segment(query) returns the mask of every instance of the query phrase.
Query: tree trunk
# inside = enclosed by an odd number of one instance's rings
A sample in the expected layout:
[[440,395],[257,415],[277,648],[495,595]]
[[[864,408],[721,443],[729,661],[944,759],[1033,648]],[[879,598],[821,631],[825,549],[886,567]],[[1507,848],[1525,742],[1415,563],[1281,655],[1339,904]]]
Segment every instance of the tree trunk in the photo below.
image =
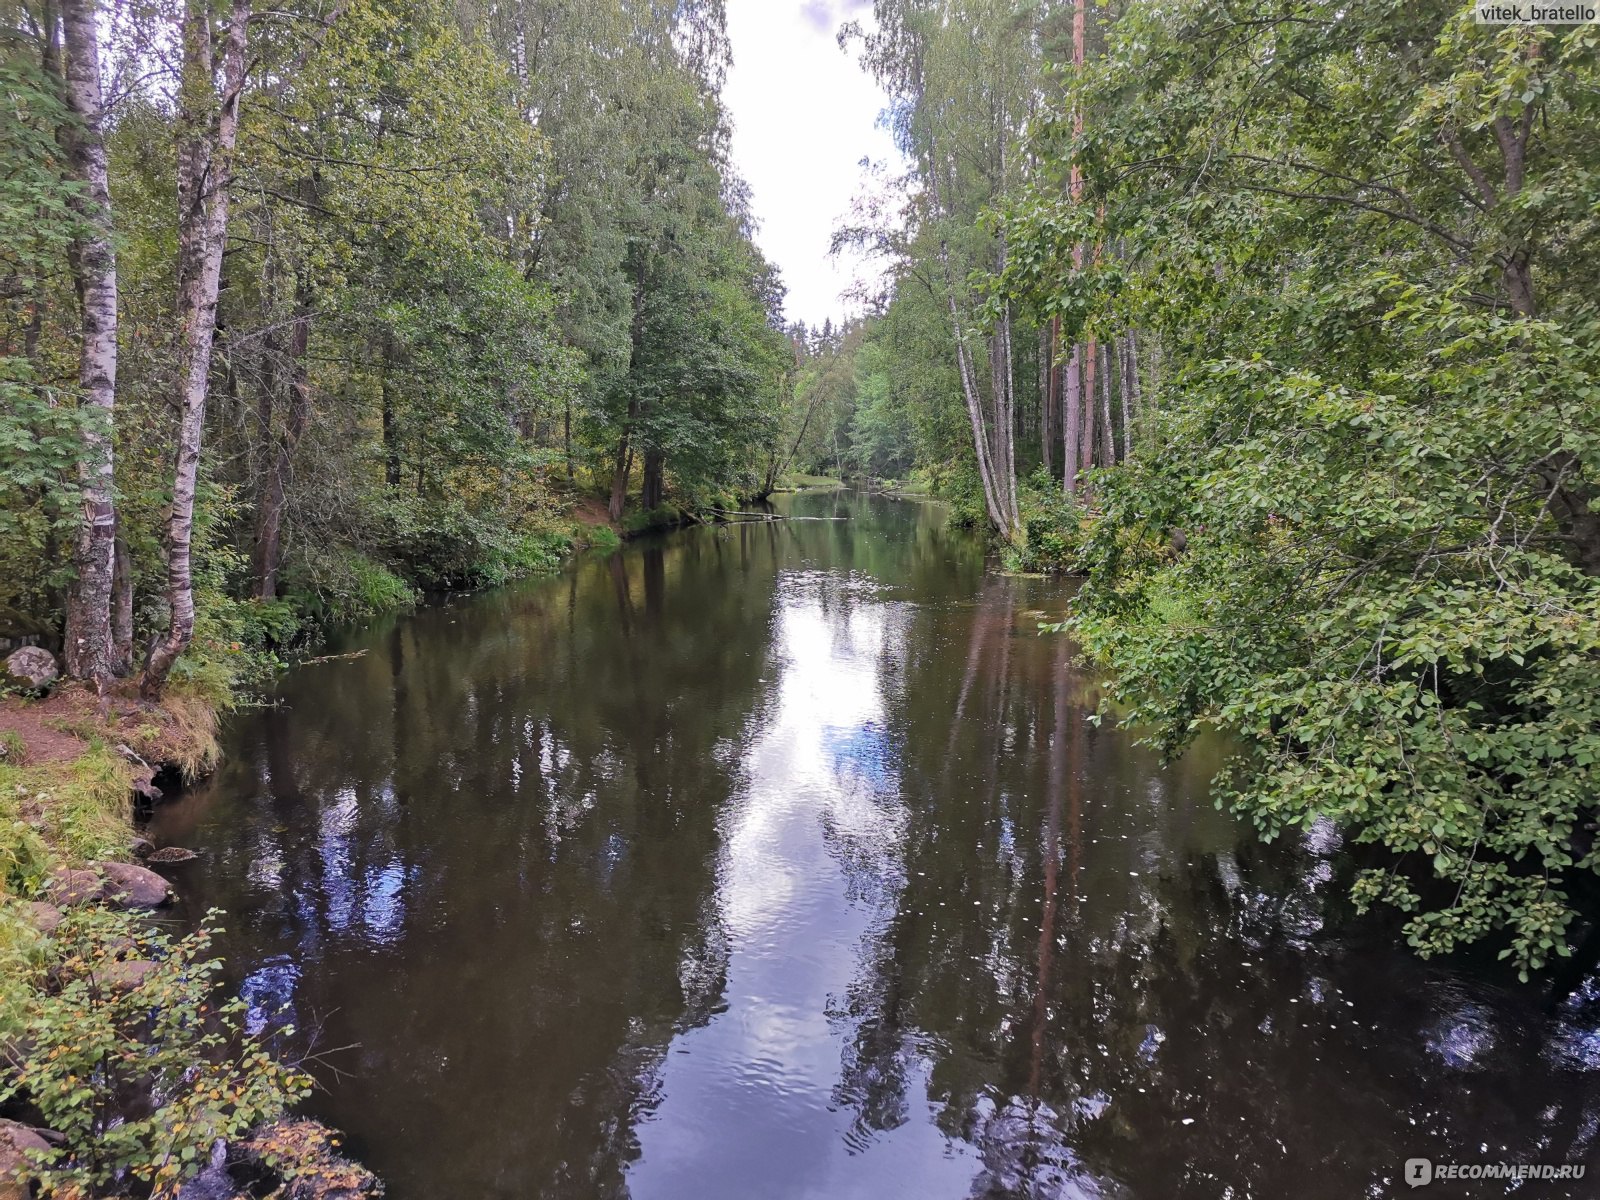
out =
[[288,480],[291,474],[294,453],[309,424],[311,404],[307,357],[309,345],[310,313],[308,290],[303,275],[296,288],[296,312],[287,352],[290,366],[289,405],[285,429],[280,438],[273,438],[270,421],[264,426],[263,433],[269,450],[258,508],[253,567],[256,598],[263,600],[276,599],[281,555],[281,531]]
[[179,296],[181,420],[173,494],[167,533],[169,626],[166,635],[152,647],[140,687],[145,698],[160,697],[174,663],[192,641],[195,617],[191,557],[194,505],[227,226],[231,160],[237,140],[239,107],[246,69],[245,53],[251,0],[234,0],[223,48],[222,93],[217,95],[212,58],[212,31],[207,0],[188,0],[181,25],[183,68],[178,95]]
[[1075,497],[1078,489],[1081,437],[1083,422],[1082,345],[1074,342],[1066,368],[1065,406],[1063,413],[1063,492],[1068,497]]
[[632,453],[626,429],[618,446],[616,461],[613,474],[608,507],[609,518],[614,522],[620,522],[625,506],[627,482],[631,473]]
[[125,540],[119,534],[114,541],[114,563],[111,617],[113,652],[113,668],[118,674],[125,675],[133,668],[134,606],[134,582],[131,556]]
[[1083,413],[1083,431],[1079,448],[1080,473],[1092,469],[1096,446],[1097,434],[1096,372],[1099,350],[1097,342],[1092,338],[1086,344],[1084,355],[1084,380],[1082,409]]
[[113,435],[117,361],[117,280],[103,123],[96,3],[92,0],[63,0],[64,62],[68,100],[77,122],[65,138],[73,174],[85,188],[76,205],[85,222],[73,251],[81,309],[79,384],[91,417],[84,428],[79,470],[82,499],[82,520],[74,552],[76,572],[67,600],[64,653],[68,673],[103,688],[119,672],[111,625],[116,526]]
[[[992,461],[989,426],[973,367],[956,298],[947,240],[941,235],[938,254],[943,276],[948,310],[951,320],[959,374],[972,432],[976,457],[985,498],[986,508],[992,527],[1010,542],[1016,535],[1008,512],[1000,498],[997,486],[997,465]],[[930,160],[929,187],[935,210],[943,214],[939,181],[940,170],[936,145],[930,136],[929,155]]]
[[563,439],[566,480],[571,483],[574,477],[574,467],[572,433],[572,403],[570,393],[564,400]]
[[652,510],[660,506],[664,500],[664,455],[660,450],[652,448],[644,451],[641,504],[646,511]]
[[1125,460],[1132,457],[1132,432],[1140,401],[1140,390],[1138,356],[1136,333],[1131,329],[1125,338],[1125,369],[1123,375],[1123,455]]
[[392,489],[397,489],[401,482],[401,469],[393,384],[390,378],[398,360],[392,332],[386,332],[383,341],[380,377],[381,411],[381,433],[385,470],[385,484]]
[[1049,352],[1049,331],[1047,326],[1040,328],[1038,336],[1038,427],[1041,450],[1041,464],[1046,472],[1050,473],[1051,449],[1051,437],[1049,429],[1049,379],[1050,375]]
[[1116,464],[1115,432],[1112,407],[1112,383],[1113,369],[1112,342],[1102,342],[1101,347],[1101,449],[1103,465],[1111,466]]

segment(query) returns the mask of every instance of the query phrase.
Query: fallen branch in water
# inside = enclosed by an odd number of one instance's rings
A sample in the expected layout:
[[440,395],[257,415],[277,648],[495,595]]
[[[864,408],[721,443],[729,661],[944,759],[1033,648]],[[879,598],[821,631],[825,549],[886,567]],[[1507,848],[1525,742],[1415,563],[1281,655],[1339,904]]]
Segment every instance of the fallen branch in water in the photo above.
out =
[[365,656],[369,651],[364,649],[358,651],[342,654],[322,656],[302,660],[296,665],[310,665],[323,664],[332,662],[354,660]]
[[850,516],[798,516],[773,513],[761,513],[718,509],[714,508],[709,511],[720,517],[734,517],[762,521],[836,521],[852,520]]

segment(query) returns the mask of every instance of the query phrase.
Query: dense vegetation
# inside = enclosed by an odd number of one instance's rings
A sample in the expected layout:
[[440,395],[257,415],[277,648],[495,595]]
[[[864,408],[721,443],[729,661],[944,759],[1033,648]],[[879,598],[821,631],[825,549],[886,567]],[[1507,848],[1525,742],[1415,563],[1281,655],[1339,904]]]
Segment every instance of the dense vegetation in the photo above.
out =
[[[1600,403],[1595,231],[1600,212],[1597,26],[1480,26],[1470,4],[1219,0],[1099,5],[878,0],[875,31],[859,39],[865,62],[886,84],[912,177],[863,203],[862,221],[842,236],[884,250],[895,269],[876,316],[817,359],[822,384],[852,352],[853,405],[838,459],[898,472],[904,460],[878,448],[909,444],[913,466],[945,480],[1020,565],[1066,562],[1089,575],[1067,624],[1113,677],[1121,711],[1174,753],[1204,728],[1226,730],[1243,750],[1219,782],[1220,796],[1269,836],[1329,818],[1366,860],[1354,899],[1400,909],[1410,943],[1426,954],[1486,941],[1527,977],[1595,928],[1600,745]],[[912,366],[885,394],[874,390],[874,352],[918,346]]]
[[237,663],[313,621],[402,605],[420,588],[484,585],[551,563],[574,534],[562,514],[586,492],[624,527],[771,492],[790,469],[936,490],[993,534],[1011,566],[1086,573],[1070,626],[1114,678],[1123,710],[1171,752],[1213,726],[1242,746],[1220,793],[1268,835],[1329,818],[1363,849],[1357,903],[1394,905],[1423,953],[1487,941],[1526,974],[1571,951],[1595,899],[1600,748],[1600,405],[1595,291],[1600,164],[1596,26],[1482,26],[1465,2],[876,0],[872,21],[840,38],[883,85],[906,171],[877,170],[837,242],[877,253],[889,271],[862,319],[784,329],[779,280],[755,248],[718,93],[730,55],[718,2],[309,3],[254,13],[248,0],[99,10],[92,0],[25,1],[4,25],[0,255],[0,614],[14,630],[61,640],[71,672],[105,686],[136,673],[152,696],[174,675],[224,692]]
[[136,673],[151,696],[173,675],[224,693],[233,668],[314,618],[355,616],[408,603],[416,589],[487,584],[552,563],[575,532],[562,516],[572,497],[593,490],[621,522],[627,507],[698,506],[722,494],[761,491],[790,353],[777,322],[782,288],[753,245],[718,93],[729,56],[720,4],[534,0],[489,6],[320,0],[255,12],[249,2],[119,6],[25,1],[6,8],[0,148],[0,613],[9,631],[62,643],[71,672],[102,684]]

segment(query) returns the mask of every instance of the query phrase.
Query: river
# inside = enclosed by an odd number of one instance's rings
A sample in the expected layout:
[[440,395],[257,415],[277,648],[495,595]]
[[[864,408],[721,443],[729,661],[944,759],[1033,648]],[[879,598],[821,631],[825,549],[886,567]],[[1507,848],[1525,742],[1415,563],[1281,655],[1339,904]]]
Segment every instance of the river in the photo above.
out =
[[1098,695],[1067,639],[1036,630],[1063,611],[1071,582],[998,576],[937,506],[846,492],[780,498],[791,520],[687,530],[577,561],[559,576],[442,604],[332,642],[327,652],[365,654],[289,671],[269,707],[234,716],[219,773],[155,815],[154,837],[202,852],[175,874],[189,921],[214,905],[228,912],[221,947],[257,1028],[313,1030],[322,1055],[313,1113],[348,1132],[353,1151],[388,1180],[392,1200],[630,1196],[638,1200],[862,1200],[983,1197],[1298,1198],[1505,1194],[1505,1184],[1411,1192],[1399,1181],[1405,1159],[1590,1163],[1586,1183],[1524,1185],[1515,1196],[1594,1196],[1600,1111],[1600,998],[1591,990],[1553,1012],[1488,968],[1416,961],[1384,919],[1355,920],[1342,897],[1346,871],[1330,830],[1267,848],[1211,804],[1207,785],[1223,759],[1214,745],[1167,765],[1121,730],[1089,722]]

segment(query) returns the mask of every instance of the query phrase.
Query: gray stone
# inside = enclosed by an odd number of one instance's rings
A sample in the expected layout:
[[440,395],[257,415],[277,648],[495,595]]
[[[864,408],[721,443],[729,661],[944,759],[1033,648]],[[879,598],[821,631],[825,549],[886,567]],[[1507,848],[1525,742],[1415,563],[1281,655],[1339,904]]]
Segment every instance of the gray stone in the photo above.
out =
[[44,887],[45,894],[50,903],[58,907],[71,907],[92,903],[104,898],[107,888],[107,880],[102,874],[94,870],[57,867],[46,881]]
[[96,967],[91,973],[92,980],[102,987],[121,992],[131,991],[141,986],[153,971],[157,970],[157,964],[147,960],[128,960],[109,963]]
[[35,901],[29,903],[27,919],[32,926],[45,936],[53,936],[62,921],[62,914],[60,909],[49,903]]
[[184,847],[176,846],[167,846],[152,851],[144,856],[147,862],[155,864],[174,864],[192,861],[199,857],[195,851]]
[[149,869],[130,864],[114,862],[97,862],[89,865],[104,876],[106,882],[104,896],[108,903],[125,908],[156,908],[164,906],[172,899],[171,887],[164,878]]
[[35,1175],[29,1157],[32,1152],[47,1152],[53,1148],[39,1130],[8,1120],[0,1120],[0,1200],[27,1200],[31,1193],[29,1182]]
[[60,670],[55,658],[49,651],[37,646],[27,646],[13,652],[4,660],[7,679],[14,685],[37,691],[45,690],[60,677]]

